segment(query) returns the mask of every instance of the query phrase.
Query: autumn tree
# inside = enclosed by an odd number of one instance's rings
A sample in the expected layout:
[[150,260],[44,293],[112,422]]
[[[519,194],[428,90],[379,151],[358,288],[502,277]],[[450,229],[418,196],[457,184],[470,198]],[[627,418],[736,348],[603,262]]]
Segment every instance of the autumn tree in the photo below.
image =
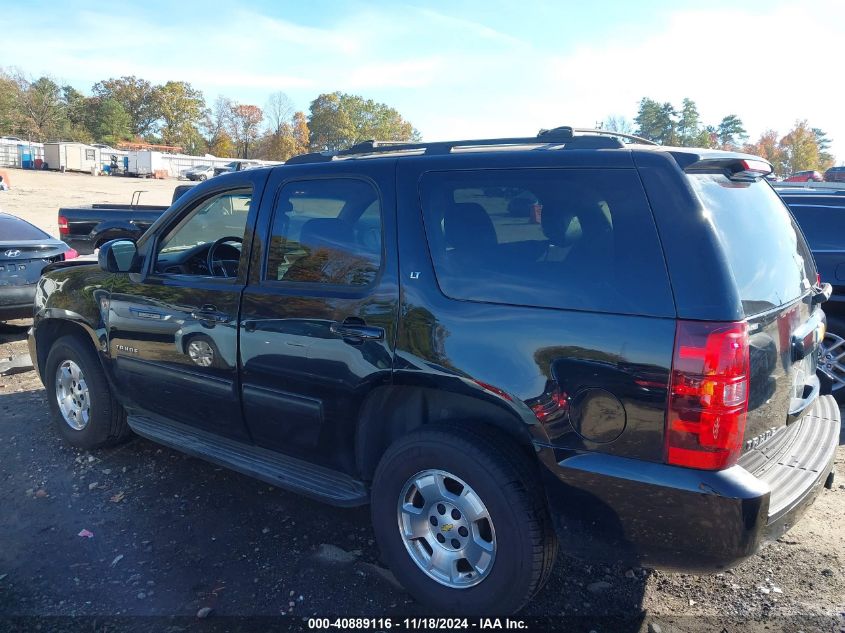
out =
[[319,95],[311,104],[308,124],[311,148],[321,151],[325,150],[336,151],[370,139],[390,141],[415,141],[420,139],[419,132],[394,109],[384,104],[369,100],[357,95],[334,92]]
[[219,95],[211,108],[205,112],[204,129],[206,133],[206,141],[209,153],[215,156],[224,157],[234,157],[236,153],[235,145],[230,132],[233,104],[232,99]]
[[747,153],[762,157],[767,160],[772,164],[774,173],[781,176],[785,175],[785,155],[782,147],[779,142],[779,134],[774,130],[766,130],[760,137],[756,143],[748,144],[742,150]]
[[232,136],[235,142],[239,153],[242,158],[249,158],[249,154],[250,146],[253,145],[259,136],[260,126],[263,119],[263,111],[258,107],[254,105],[243,105],[235,104],[232,108],[231,113],[230,128]]
[[113,99],[120,104],[130,118],[130,128],[132,133],[141,136],[145,136],[155,131],[156,125],[161,116],[159,108],[158,89],[148,81],[134,76],[126,76],[118,78],[113,78],[97,82],[92,89],[94,96],[106,99]]
[[792,174],[799,171],[820,169],[819,147],[816,135],[805,120],[796,121],[794,128],[780,140],[780,146],[784,154],[785,174]]
[[263,140],[263,148],[261,152],[262,157],[268,160],[279,161],[286,161],[293,156],[304,153],[309,152],[309,130],[306,115],[302,112],[297,112],[288,120],[283,122],[277,132],[269,130]]

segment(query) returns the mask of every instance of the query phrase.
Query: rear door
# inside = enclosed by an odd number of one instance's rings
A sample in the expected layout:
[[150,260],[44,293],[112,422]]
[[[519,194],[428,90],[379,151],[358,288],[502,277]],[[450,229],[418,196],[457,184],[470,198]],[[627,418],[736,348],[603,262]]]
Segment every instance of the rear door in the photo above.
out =
[[332,165],[315,175],[313,167],[286,167],[274,170],[258,223],[267,232],[256,236],[248,286],[244,291],[240,320],[240,353],[243,411],[251,434],[257,444],[347,471],[352,471],[355,427],[361,405],[374,388],[390,382],[398,296],[394,209],[394,161],[369,161],[365,172],[356,161]]
[[786,206],[765,180],[751,182],[732,180],[722,173],[696,173],[686,176],[702,205],[723,253],[744,313],[749,325],[751,374],[744,451],[764,442],[802,414],[818,395],[819,384],[816,375],[817,351],[823,329],[824,314],[815,302],[816,267],[805,239]]

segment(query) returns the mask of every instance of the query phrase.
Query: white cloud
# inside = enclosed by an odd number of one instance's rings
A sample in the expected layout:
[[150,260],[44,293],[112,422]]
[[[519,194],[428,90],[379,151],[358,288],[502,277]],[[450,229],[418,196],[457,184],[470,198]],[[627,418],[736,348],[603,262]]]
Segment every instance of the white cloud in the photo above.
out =
[[[557,40],[546,37],[522,41],[504,29],[426,8],[384,3],[336,15],[316,16],[318,26],[304,26],[289,19],[270,17],[236,4],[196,16],[193,22],[146,13],[121,14],[121,6],[69,12],[66,20],[24,6],[4,13],[4,62],[35,74],[46,73],[72,81],[82,90],[104,77],[135,74],[157,82],[181,78],[204,90],[210,101],[219,92],[242,102],[263,103],[270,92],[287,90],[302,109],[320,92],[344,89],[391,104],[429,139],[535,134],[539,128],[565,124],[590,127],[611,113],[634,117],[639,99],[645,96],[679,105],[683,96],[694,99],[705,122],[715,124],[728,113],[740,116],[753,139],[768,127],[785,133],[799,117],[828,132],[840,161],[845,160],[845,119],[840,114],[845,90],[836,69],[845,35],[845,1],[811,0],[801,3],[725,8],[679,3],[679,10],[656,17],[650,29],[628,29],[611,19],[600,37],[594,24],[583,37],[577,23],[568,24]],[[526,22],[536,9],[525,7]]]

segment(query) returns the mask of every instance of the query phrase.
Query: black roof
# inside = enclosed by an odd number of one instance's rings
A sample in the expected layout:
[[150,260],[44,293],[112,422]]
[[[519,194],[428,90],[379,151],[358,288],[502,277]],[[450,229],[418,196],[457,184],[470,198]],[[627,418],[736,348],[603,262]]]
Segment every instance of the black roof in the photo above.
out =
[[565,126],[541,131],[533,137],[499,138],[410,143],[402,142],[368,140],[338,152],[321,152],[304,154],[292,157],[285,164],[299,164],[328,162],[341,159],[379,157],[403,155],[441,155],[450,153],[454,148],[519,148],[527,146],[556,148],[587,149],[617,149],[625,147],[620,139],[632,140],[647,145],[656,145],[652,142],[636,136],[608,130],[581,129]]

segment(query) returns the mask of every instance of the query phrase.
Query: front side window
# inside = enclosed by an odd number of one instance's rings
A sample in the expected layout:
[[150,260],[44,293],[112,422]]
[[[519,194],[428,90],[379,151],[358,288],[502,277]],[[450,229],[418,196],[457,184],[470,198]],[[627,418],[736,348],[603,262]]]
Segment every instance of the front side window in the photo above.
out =
[[426,230],[437,279],[443,293],[454,299],[519,305],[662,316],[673,316],[674,305],[661,249],[651,211],[635,170],[627,169],[509,169],[426,173],[421,182],[420,190]]
[[252,189],[240,189],[215,195],[201,202],[180,222],[158,242],[154,271],[161,273],[190,274],[230,277],[236,276],[242,248],[244,234],[252,197]]
[[275,211],[265,273],[266,281],[309,283],[350,286],[367,286],[375,281],[381,264],[382,242],[381,209],[377,190],[369,182],[350,178],[334,178],[289,183],[282,188]]

